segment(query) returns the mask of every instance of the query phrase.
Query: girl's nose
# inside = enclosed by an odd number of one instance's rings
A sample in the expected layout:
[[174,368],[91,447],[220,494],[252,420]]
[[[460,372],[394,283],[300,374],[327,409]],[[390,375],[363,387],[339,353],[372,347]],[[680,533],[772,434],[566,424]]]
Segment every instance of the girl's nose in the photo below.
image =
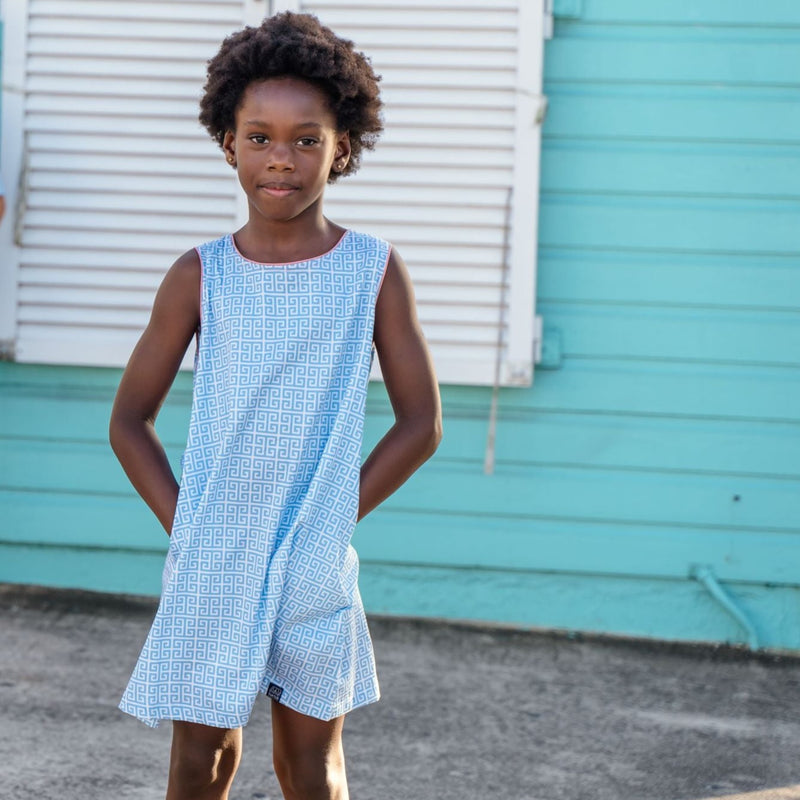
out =
[[293,170],[294,166],[290,148],[285,146],[275,145],[269,149],[268,169],[276,171],[289,171]]

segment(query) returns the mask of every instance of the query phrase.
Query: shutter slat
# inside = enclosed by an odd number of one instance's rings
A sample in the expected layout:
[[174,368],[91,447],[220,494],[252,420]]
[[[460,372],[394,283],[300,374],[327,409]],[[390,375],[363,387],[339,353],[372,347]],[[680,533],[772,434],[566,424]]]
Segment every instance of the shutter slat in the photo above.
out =
[[[179,181],[185,177],[192,179],[200,176],[231,177],[231,170],[213,149],[206,158],[169,158],[158,155],[148,156],[131,154],[123,159],[111,154],[94,154],[90,152],[79,154],[73,154],[67,159],[63,153],[42,151],[31,155],[31,171],[37,170],[43,173],[67,173],[74,176],[90,173],[110,173],[116,175],[131,175],[148,176],[160,190],[168,191],[173,178]],[[74,178],[74,185],[80,185],[80,181]],[[171,179],[162,183],[165,178]]]
[[75,203],[80,204],[82,193],[103,192],[110,195],[119,194],[132,197],[142,195],[155,200],[162,198],[174,204],[179,204],[186,197],[192,197],[202,194],[215,198],[220,202],[235,202],[235,193],[230,174],[220,177],[207,175],[201,176],[183,176],[163,181],[157,193],[154,193],[154,176],[146,174],[127,175],[123,183],[115,173],[87,172],[83,173],[80,187],[76,187],[73,173],[50,170],[29,173],[29,188],[32,192],[37,190],[57,192],[64,190],[71,192]]
[[513,76],[516,66],[513,50],[507,47],[497,49],[485,48],[470,48],[447,49],[440,47],[431,47],[423,48],[411,46],[375,46],[369,48],[370,58],[379,60],[382,65],[394,69],[457,69],[504,70]]
[[[187,62],[195,65],[209,59],[211,49],[208,43],[196,39],[171,41],[169,48],[150,37],[144,37],[140,39],[117,35],[108,35],[104,37],[47,35],[43,34],[30,37],[28,45],[28,56],[39,56],[48,58],[61,57],[85,57],[134,60],[159,58],[163,60]],[[491,51],[486,51],[485,59],[492,58]]]
[[68,4],[60,0],[30,0],[29,14],[32,18],[39,17],[78,19],[95,19],[113,25],[121,21],[146,19],[153,21],[169,21],[192,22],[199,18],[209,22],[220,22],[238,25],[241,19],[241,4],[238,0],[209,2],[199,5],[169,0],[165,2],[151,2],[147,0],[136,0],[136,2],[109,2],[105,0],[69,0]]
[[465,226],[495,230],[502,227],[505,215],[504,208],[470,206],[438,205],[428,202],[422,203],[374,204],[355,202],[330,201],[328,207],[336,217],[361,220],[373,227],[378,224],[401,224],[438,227],[445,225],[458,227]]
[[[103,193],[83,191],[77,192],[68,189],[64,191],[34,191],[29,194],[27,207],[33,211],[47,211],[51,216],[67,206],[77,214],[95,214],[115,211],[127,214],[141,214],[150,213],[164,215],[195,215],[215,218],[226,206],[229,214],[235,214],[236,208],[235,196],[215,195],[205,192],[198,194],[178,197],[174,195],[144,193],[136,195],[128,192],[112,193]],[[58,218],[53,216],[54,224]]]
[[477,111],[513,110],[515,97],[513,89],[470,89],[461,85],[433,89],[424,85],[420,86],[393,84],[387,81],[382,88],[382,95],[387,105],[397,108],[434,108],[438,109],[463,108],[470,108]]
[[[425,48],[426,50],[461,51],[468,53],[487,50],[507,52],[515,59],[518,34],[516,30],[510,29],[466,30],[453,30],[444,35],[441,30],[409,27],[397,27],[392,31],[391,40],[387,42],[385,29],[364,24],[356,18],[348,27],[350,38],[357,43],[357,49],[365,51],[372,59],[372,54],[395,49]],[[363,20],[369,17],[365,14]]]
[[165,119],[149,115],[142,115],[125,119],[122,129],[120,117],[112,115],[85,115],[57,113],[41,113],[29,110],[28,119],[28,132],[40,134],[84,134],[90,126],[93,136],[104,135],[116,135],[123,133],[129,136],[137,135],[150,137],[156,129],[160,139],[188,138],[197,139],[198,131],[202,131],[202,137],[208,137],[195,116],[181,118],[177,117]]
[[[75,249],[82,253],[94,250],[106,252],[160,252],[171,261],[180,254],[196,246],[198,242],[197,233],[192,231],[168,234],[147,231],[127,232],[115,232],[113,236],[109,236],[109,231],[94,229],[90,230],[58,229],[51,226],[40,228],[26,226],[23,236],[23,247],[51,249],[53,261],[61,260],[65,250]],[[209,229],[203,238],[210,239],[229,231],[230,227],[223,222],[217,230]],[[20,274],[20,281],[24,281],[24,274]]]
[[372,7],[367,11],[344,2],[329,4],[319,9],[316,3],[302,3],[303,9],[317,14],[323,22],[341,35],[353,38],[350,32],[351,26],[369,27],[383,30],[390,36],[393,28],[437,30],[443,38],[448,38],[460,31],[471,31],[480,32],[496,30],[515,31],[517,16],[515,7],[499,7],[491,5],[480,9],[467,9],[457,6],[446,8],[431,6],[418,7],[410,14],[401,3],[389,8]]
[[127,326],[125,319],[134,317],[139,321],[143,312],[147,312],[152,306],[153,294],[152,290],[137,290],[133,288],[88,286],[79,288],[62,286],[49,287],[25,284],[21,284],[19,291],[20,306],[23,311],[21,321],[27,322],[25,308],[42,309],[42,314],[34,317],[34,321],[57,322],[61,324],[76,324],[83,320],[90,324],[113,324],[118,314],[124,315],[119,318],[121,326]]
[[87,286],[125,291],[132,290],[143,290],[148,292],[148,307],[152,304],[154,293],[160,283],[165,266],[162,262],[158,263],[158,271],[147,272],[143,271],[130,271],[122,273],[116,268],[116,260],[107,257],[98,269],[82,269],[73,265],[66,268],[26,266],[25,281],[20,287],[50,287],[83,288]]
[[[208,59],[213,55],[223,37],[237,28],[240,24],[232,19],[228,25],[223,25],[207,20],[201,15],[196,15],[192,21],[177,21],[149,19],[142,17],[128,18],[124,23],[124,36],[129,39],[166,42],[181,41],[189,39],[208,44]],[[110,27],[108,20],[97,18],[63,17],[56,15],[30,16],[29,25],[29,35],[64,37],[70,36],[106,38],[110,36],[120,36],[122,31],[117,23]]]
[[46,325],[54,329],[53,335],[58,335],[55,329],[72,326],[86,330],[94,327],[96,336],[102,336],[105,329],[118,329],[141,330],[147,325],[148,315],[144,310],[131,310],[127,308],[116,306],[109,302],[109,298],[105,296],[99,300],[101,307],[92,307],[85,302],[79,307],[72,307],[61,304],[46,305],[40,304],[30,306],[21,301],[19,307],[19,325],[34,324],[41,329]]
[[[413,204],[417,206],[429,205],[448,206],[452,208],[471,206],[486,208],[503,208],[506,200],[506,193],[501,187],[471,186],[465,181],[459,188],[458,194],[453,192],[453,186],[442,185],[441,181],[432,180],[427,171],[410,177],[409,184],[395,184],[387,179],[381,182],[391,190],[384,193],[375,192],[375,184],[343,180],[327,189],[327,203],[367,203],[375,205]],[[372,165],[364,170],[364,176],[373,172]]]
[[187,99],[197,97],[197,80],[185,79],[180,80],[165,78],[160,80],[148,79],[119,78],[100,76],[76,76],[46,73],[48,74],[31,74],[28,79],[29,91],[34,94],[45,93],[64,95],[93,95],[101,97],[110,96],[140,98],[164,98]]
[[146,50],[138,58],[66,56],[60,55],[49,56],[41,55],[29,56],[27,68],[30,76],[56,76],[60,78],[73,80],[87,78],[118,78],[126,81],[144,78],[161,82],[167,80],[202,81],[205,75],[203,61],[160,60],[153,57],[147,58]]
[[500,184],[505,185],[498,168],[506,167],[509,177],[513,156],[510,150],[492,149],[476,146],[471,149],[466,147],[449,149],[445,147],[415,148],[411,145],[405,146],[385,143],[376,154],[368,154],[364,162],[391,165],[405,165],[407,169],[417,166],[430,166],[434,167],[457,166],[469,170],[492,169]]
[[[29,137],[29,152],[33,154],[39,152],[86,154],[90,157],[111,153],[124,157],[128,155],[147,155],[154,150],[152,138],[141,136],[62,134],[56,138],[47,133],[31,133]],[[158,137],[158,155],[176,158],[184,157],[193,158],[202,158],[214,152],[212,143],[208,140],[201,138],[199,134],[194,137]],[[218,156],[219,160],[223,161],[222,157]]]
[[[385,118],[388,127],[414,126],[423,128],[436,127],[472,127],[477,123],[474,107],[458,107],[451,104],[445,109],[435,106],[429,107],[419,106],[415,108],[410,108],[398,105],[386,109]],[[512,107],[501,109],[493,109],[492,113],[480,117],[480,124],[482,128],[493,129],[512,129],[514,125],[514,113]]]
[[[467,8],[486,12],[501,9],[514,12],[517,6],[516,0],[401,0],[351,0],[347,5],[351,9],[371,10],[375,8],[438,9],[458,10]],[[317,9],[334,8],[341,5],[341,0],[314,0],[313,7]]]
[[[135,251],[127,250],[96,249],[79,251],[61,248],[57,256],[50,248],[29,246],[25,248],[21,265],[25,271],[23,276],[26,281],[28,273],[44,270],[55,273],[64,273],[64,283],[97,280],[93,276],[100,270],[112,270],[109,274],[111,280],[128,281],[130,273],[149,272],[163,274],[176,257],[176,252],[171,248],[167,251],[159,250],[155,247]],[[119,272],[115,277],[114,270]]]
[[73,91],[69,94],[54,94],[41,90],[26,97],[26,110],[30,113],[35,112],[72,115],[76,118],[86,122],[85,130],[90,130],[90,118],[97,115],[114,114],[122,121],[143,116],[160,119],[197,119],[198,106],[196,98],[173,98],[153,97],[145,99],[139,99],[116,96],[94,96]]
[[[454,190],[450,196],[457,202],[461,187],[488,190],[499,190],[504,193],[504,178],[509,181],[511,173],[510,169],[486,168],[474,165],[467,170],[457,165],[448,165],[426,164],[424,173],[425,184],[439,190]],[[375,191],[375,186],[392,191],[396,188],[405,187],[419,190],[419,172],[409,170],[407,166],[401,163],[390,163],[380,160],[378,153],[369,153],[365,158],[365,166],[358,174],[358,181],[344,180],[327,190],[332,198],[344,186],[357,186],[361,192],[373,192],[373,197],[377,197],[379,193]]]

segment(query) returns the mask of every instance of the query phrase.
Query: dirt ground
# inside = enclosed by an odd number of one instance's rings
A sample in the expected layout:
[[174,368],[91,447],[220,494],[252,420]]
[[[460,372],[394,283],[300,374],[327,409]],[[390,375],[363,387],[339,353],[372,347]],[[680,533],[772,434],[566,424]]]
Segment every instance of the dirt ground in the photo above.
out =
[[[379,703],[351,712],[344,727],[347,768],[352,800],[462,800],[469,798],[515,800],[686,800],[794,786],[765,796],[800,799],[800,658],[773,656],[754,657],[734,649],[576,638],[433,622],[370,618],[383,697]],[[10,800],[164,800],[171,733],[169,721],[154,730],[116,708],[158,605],[156,600],[0,584],[0,797]],[[244,733],[244,754],[230,800],[281,800],[272,767],[268,699],[260,695]]]

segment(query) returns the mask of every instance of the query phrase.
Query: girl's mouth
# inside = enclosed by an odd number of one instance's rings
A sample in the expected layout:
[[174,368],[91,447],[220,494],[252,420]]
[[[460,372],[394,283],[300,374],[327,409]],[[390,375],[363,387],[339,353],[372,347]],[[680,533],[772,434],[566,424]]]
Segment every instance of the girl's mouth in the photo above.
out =
[[290,184],[272,182],[260,186],[259,188],[274,197],[285,197],[298,190],[298,187]]

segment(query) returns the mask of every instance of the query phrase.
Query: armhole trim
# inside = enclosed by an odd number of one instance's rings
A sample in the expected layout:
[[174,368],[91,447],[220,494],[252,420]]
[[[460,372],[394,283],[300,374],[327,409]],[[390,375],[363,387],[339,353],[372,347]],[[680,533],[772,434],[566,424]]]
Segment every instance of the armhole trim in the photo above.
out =
[[203,322],[203,306],[204,284],[204,266],[202,254],[199,246],[194,248],[197,253],[200,264],[199,298],[199,321],[196,333],[198,346],[199,344],[199,335]]
[[388,247],[385,261],[383,267],[380,280],[377,289],[375,297],[375,301],[376,303],[381,290],[382,285],[388,268],[388,264],[391,256],[392,250],[392,246],[390,243]]

